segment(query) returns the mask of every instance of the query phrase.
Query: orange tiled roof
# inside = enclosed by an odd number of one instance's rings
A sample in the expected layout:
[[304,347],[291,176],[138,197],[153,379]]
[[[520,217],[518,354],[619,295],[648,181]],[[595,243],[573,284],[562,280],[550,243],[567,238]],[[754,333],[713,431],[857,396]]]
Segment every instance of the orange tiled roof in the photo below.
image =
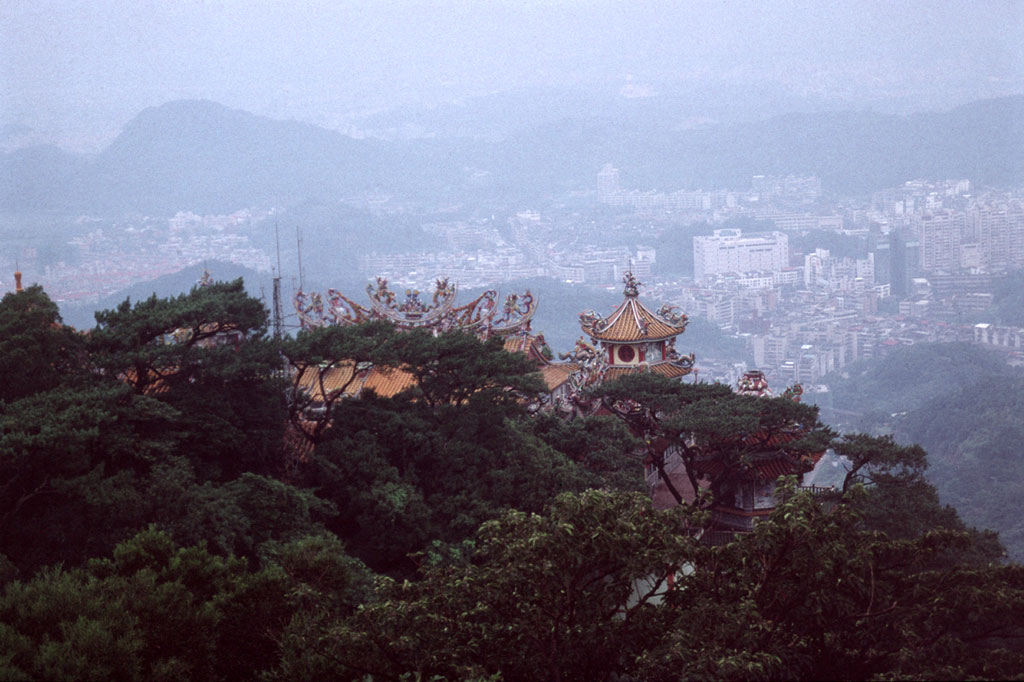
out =
[[[326,369],[323,373],[323,389],[329,394],[343,389],[346,396],[355,396],[364,390],[372,390],[381,397],[390,398],[412,386],[415,382],[412,374],[400,369],[381,366],[374,366],[368,369],[358,370],[350,363],[342,363]],[[315,371],[309,371],[302,379],[301,386],[309,391],[314,400],[323,401],[323,394]]]
[[515,334],[504,337],[503,342],[504,350],[508,352],[524,352],[528,350],[535,337],[527,335]]
[[676,378],[688,375],[692,370],[692,368],[683,367],[670,362],[659,362],[659,363],[647,365],[615,366],[608,367],[605,371],[602,380],[605,381],[610,381],[635,372],[650,371],[671,378]]
[[415,377],[407,371],[395,368],[376,366],[370,370],[361,388],[371,390],[379,396],[386,398],[390,398],[415,385]]
[[651,365],[649,370],[663,376],[670,378],[676,378],[688,375],[693,371],[691,367],[683,367],[670,362],[663,362]]
[[[144,391],[145,395],[158,395],[166,392],[170,389],[164,378],[147,369],[147,384]],[[137,388],[138,382],[137,371],[133,368],[129,368],[119,375],[119,378]]]
[[539,364],[547,364],[548,360],[544,357],[542,349],[542,343],[538,337],[533,335],[516,333],[504,337],[503,342],[504,350],[511,353],[523,353]]
[[315,369],[308,370],[302,379],[301,386],[309,392],[314,400],[322,402],[324,398],[324,392],[329,394],[344,388],[346,395],[353,395],[358,392],[362,382],[359,377],[353,378],[355,368],[350,362],[333,366],[323,371],[323,392],[320,385]]
[[[754,478],[766,481],[773,480],[783,475],[800,474],[811,470],[823,456],[824,451],[800,458],[796,458],[782,454],[774,455],[753,463],[751,467],[742,473],[746,478]],[[696,461],[696,468],[701,474],[712,477],[723,472],[724,464],[719,460]]]
[[307,437],[312,430],[312,423],[304,420],[298,425],[291,422],[286,422],[283,439],[286,456],[290,458],[296,463],[305,463],[311,460],[314,449],[312,441]]
[[547,365],[539,370],[548,389],[551,392],[566,382],[573,372],[577,371],[577,366],[573,364],[563,363]]
[[[675,326],[654,314],[644,306],[633,296],[628,296],[623,302],[607,319],[593,322],[581,322],[581,329],[595,340],[618,342],[651,341],[667,339],[676,336],[684,331],[685,326]],[[600,323],[600,331],[594,328]]]

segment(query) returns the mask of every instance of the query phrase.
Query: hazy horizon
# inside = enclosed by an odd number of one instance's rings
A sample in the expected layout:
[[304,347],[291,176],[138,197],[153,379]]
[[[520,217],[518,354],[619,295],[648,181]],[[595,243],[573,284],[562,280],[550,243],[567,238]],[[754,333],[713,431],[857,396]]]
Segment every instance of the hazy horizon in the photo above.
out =
[[110,141],[127,121],[144,109],[178,99],[206,99],[262,115],[303,121],[350,133],[367,114],[402,107],[423,108],[479,96],[528,88],[586,89],[633,97],[684,94],[697,89],[764,88],[822,106],[874,107],[894,112],[950,108],[969,100],[1024,92],[1024,6],[1020,3],[847,2],[831,3],[650,2],[639,5],[605,2],[446,2],[302,4],[219,2],[32,2],[13,0],[0,7],[0,89],[0,125],[8,142],[55,144],[73,151],[95,151]]

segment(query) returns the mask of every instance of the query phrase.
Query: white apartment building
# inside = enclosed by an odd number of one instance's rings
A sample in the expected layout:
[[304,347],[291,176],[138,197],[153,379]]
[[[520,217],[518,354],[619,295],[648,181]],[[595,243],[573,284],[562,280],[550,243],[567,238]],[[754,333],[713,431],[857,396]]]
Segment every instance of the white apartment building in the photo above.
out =
[[702,236],[694,237],[694,280],[700,282],[710,276],[723,273],[774,272],[780,271],[789,265],[788,237],[783,232],[756,233],[745,236],[737,229],[714,230],[714,236]]
[[961,212],[945,210],[939,210],[932,213],[926,213],[913,217],[912,226],[921,243],[921,268],[926,271],[935,271],[956,272],[960,265],[960,256],[961,236],[965,227],[965,215]]

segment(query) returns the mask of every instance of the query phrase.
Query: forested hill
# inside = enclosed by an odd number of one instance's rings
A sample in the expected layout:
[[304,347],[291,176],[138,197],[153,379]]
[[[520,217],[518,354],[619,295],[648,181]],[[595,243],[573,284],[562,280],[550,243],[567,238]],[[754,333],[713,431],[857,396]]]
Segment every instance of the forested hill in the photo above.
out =
[[902,349],[880,361],[854,365],[843,370],[849,378],[831,381],[834,408],[861,414],[847,422],[852,429],[892,431],[901,442],[921,444],[928,452],[931,464],[928,475],[944,502],[953,505],[969,524],[997,530],[1011,555],[1018,559],[1024,558],[1024,519],[1011,511],[1024,493],[1024,378],[1023,369],[1008,366],[1004,355],[967,344],[920,344]]
[[[1024,567],[1004,561],[995,536],[969,529],[923,479],[926,462],[922,449],[860,434],[834,439],[807,403],[740,395],[721,385],[677,382],[646,372],[600,385],[587,399],[636,406],[617,415],[564,419],[543,409],[546,388],[527,355],[506,353],[501,342],[457,333],[401,332],[384,323],[321,328],[278,341],[267,334],[267,309],[239,281],[211,283],[176,296],[143,298],[97,313],[97,326],[84,335],[62,324],[56,306],[37,285],[0,301],[0,680],[436,680],[602,682],[634,680],[1005,679],[1024,671]],[[772,447],[749,436],[796,424],[805,437],[784,441],[784,455],[796,461],[831,444],[855,463],[840,491],[813,494],[780,477],[772,491],[776,509],[746,535],[718,537],[709,532],[715,506],[736,496],[731,482],[748,473],[751,448]],[[686,461],[716,466],[707,493],[667,511],[654,510],[642,476],[656,442],[687,448]],[[380,381],[350,392],[371,367]],[[643,440],[633,434],[640,422],[650,427]]]
[[910,178],[968,177],[977,184],[1004,186],[1024,183],[1024,96],[974,102],[949,111],[898,116],[859,111],[791,114],[760,121],[680,130],[673,124],[662,128],[600,116],[557,118],[512,132],[496,141],[451,137],[389,141],[357,139],[310,125],[264,118],[206,101],[178,101],[142,111],[104,151],[87,157],[48,148],[26,148],[0,156],[0,210],[9,212],[53,210],[99,213],[106,211],[173,212],[180,210],[227,213],[244,206],[284,206],[311,199],[326,199],[384,191],[406,200],[533,200],[540,196],[594,187],[597,171],[610,160],[622,168],[625,187],[671,189],[689,188],[747,189],[753,174],[816,174],[828,191],[851,195],[898,185]]

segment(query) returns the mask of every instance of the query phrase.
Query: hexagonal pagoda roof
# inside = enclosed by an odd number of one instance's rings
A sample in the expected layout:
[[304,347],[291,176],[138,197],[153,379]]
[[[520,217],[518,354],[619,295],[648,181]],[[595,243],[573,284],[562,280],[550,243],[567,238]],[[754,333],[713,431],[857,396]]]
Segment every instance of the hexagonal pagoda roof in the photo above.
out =
[[586,311],[580,315],[580,324],[583,331],[594,340],[615,343],[667,340],[680,334],[684,331],[688,321],[685,314],[674,312],[674,307],[664,306],[655,314],[638,301],[638,291],[640,284],[630,272],[623,277],[625,299],[608,318],[603,318],[592,311]]

